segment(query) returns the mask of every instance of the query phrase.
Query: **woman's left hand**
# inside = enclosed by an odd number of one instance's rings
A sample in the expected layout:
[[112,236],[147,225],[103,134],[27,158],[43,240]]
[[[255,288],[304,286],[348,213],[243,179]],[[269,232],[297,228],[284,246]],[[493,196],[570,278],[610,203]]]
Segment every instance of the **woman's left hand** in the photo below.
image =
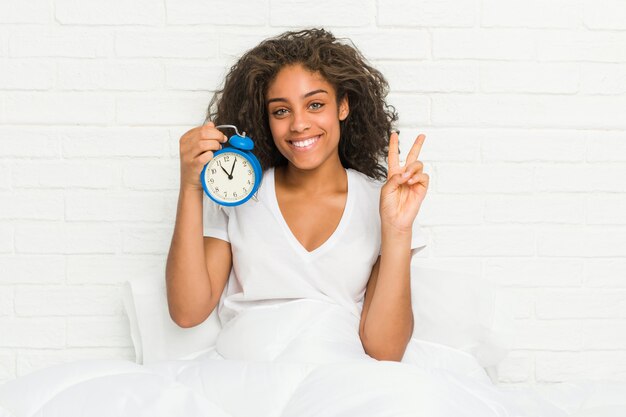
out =
[[411,231],[414,220],[426,195],[429,183],[429,176],[423,172],[423,163],[417,159],[426,136],[421,134],[417,137],[409,153],[404,166],[400,166],[399,159],[399,138],[397,132],[392,132],[388,152],[388,174],[387,181],[381,189],[380,204],[381,224],[390,226],[399,231]]

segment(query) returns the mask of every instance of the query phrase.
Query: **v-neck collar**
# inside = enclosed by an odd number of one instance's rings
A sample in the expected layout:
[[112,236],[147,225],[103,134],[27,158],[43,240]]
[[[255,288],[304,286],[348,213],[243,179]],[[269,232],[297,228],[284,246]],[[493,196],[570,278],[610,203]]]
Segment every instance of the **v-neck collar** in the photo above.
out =
[[348,187],[345,205],[342,214],[341,218],[337,226],[330,236],[319,246],[311,251],[307,250],[294,235],[281,212],[276,193],[275,180],[275,168],[273,166],[268,170],[266,182],[268,186],[269,198],[272,210],[277,220],[290,243],[296,252],[306,259],[310,260],[325,252],[334,245],[335,241],[340,238],[349,220],[351,214],[353,203],[353,193],[354,195],[352,174],[350,169],[346,169]]

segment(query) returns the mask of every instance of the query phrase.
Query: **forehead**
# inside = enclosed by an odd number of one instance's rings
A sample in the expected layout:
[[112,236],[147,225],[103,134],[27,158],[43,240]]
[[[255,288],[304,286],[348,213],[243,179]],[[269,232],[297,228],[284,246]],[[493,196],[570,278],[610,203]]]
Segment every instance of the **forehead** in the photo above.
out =
[[327,91],[330,95],[334,95],[334,89],[330,83],[317,71],[312,71],[299,64],[285,66],[280,69],[276,76],[268,86],[266,97],[271,98],[275,96],[285,97],[289,96],[300,97],[301,95],[318,88],[322,88]]

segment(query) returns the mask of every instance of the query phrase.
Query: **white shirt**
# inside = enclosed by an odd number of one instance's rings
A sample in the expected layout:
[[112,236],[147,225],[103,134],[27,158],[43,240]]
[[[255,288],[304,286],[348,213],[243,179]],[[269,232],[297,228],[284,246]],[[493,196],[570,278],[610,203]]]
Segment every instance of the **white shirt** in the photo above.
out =
[[[379,209],[380,188],[384,185],[355,170],[347,169],[348,187],[346,204],[340,221],[334,232],[321,246],[310,252],[305,249],[292,233],[280,211],[275,193],[274,168],[265,171],[258,193],[258,202],[251,199],[239,206],[231,207],[220,206],[204,195],[203,220],[204,236],[216,237],[231,243],[233,267],[218,306],[218,315],[223,326],[245,309],[303,299],[319,300],[345,307],[359,318],[367,284],[372,268],[380,253],[381,239],[381,229]],[[414,221],[411,249],[423,248],[426,244],[426,238]]]

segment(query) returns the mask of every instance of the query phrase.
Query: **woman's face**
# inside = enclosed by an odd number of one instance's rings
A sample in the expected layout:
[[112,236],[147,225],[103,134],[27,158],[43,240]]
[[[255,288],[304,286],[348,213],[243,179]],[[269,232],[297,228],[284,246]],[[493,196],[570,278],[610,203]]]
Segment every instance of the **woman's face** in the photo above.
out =
[[339,121],[345,119],[349,113],[347,98],[342,99],[337,107],[336,93],[333,87],[318,73],[311,72],[299,64],[283,67],[269,86],[266,96],[266,104],[269,117],[269,124],[274,141],[278,149],[292,165],[300,169],[309,170],[317,168],[326,163],[339,163],[338,146],[340,135]]

